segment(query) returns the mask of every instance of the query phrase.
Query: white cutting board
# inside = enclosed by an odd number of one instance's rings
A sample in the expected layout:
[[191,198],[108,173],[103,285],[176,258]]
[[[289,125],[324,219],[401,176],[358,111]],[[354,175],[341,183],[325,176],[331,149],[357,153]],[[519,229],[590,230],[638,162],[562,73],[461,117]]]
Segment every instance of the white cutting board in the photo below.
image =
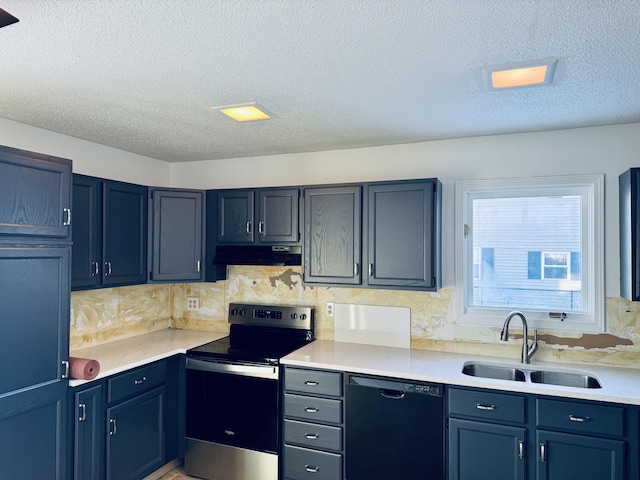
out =
[[350,304],[335,304],[334,306],[335,322],[335,341],[406,348],[410,348],[410,307],[396,307]]

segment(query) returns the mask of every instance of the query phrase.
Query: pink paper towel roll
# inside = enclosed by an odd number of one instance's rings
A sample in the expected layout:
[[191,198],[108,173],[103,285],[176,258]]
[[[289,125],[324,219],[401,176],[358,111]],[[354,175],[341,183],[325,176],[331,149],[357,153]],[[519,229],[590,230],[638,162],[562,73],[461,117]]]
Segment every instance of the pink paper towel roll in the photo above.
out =
[[77,357],[70,357],[69,361],[70,363],[70,375],[72,379],[92,380],[97,376],[100,370],[100,365],[97,360]]

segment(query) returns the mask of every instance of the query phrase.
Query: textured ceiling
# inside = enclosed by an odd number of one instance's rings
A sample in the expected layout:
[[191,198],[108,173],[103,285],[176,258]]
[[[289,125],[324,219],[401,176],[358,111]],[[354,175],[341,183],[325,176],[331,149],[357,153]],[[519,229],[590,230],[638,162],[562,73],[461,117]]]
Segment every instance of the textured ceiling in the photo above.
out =
[[[19,18],[20,22],[0,29],[0,117],[171,162],[227,158],[416,142],[438,139],[640,122],[640,6],[637,0],[127,0],[0,0],[0,7]],[[553,85],[490,92],[483,87],[482,67],[558,58]],[[256,101],[276,116],[272,121],[238,124],[208,107]]]

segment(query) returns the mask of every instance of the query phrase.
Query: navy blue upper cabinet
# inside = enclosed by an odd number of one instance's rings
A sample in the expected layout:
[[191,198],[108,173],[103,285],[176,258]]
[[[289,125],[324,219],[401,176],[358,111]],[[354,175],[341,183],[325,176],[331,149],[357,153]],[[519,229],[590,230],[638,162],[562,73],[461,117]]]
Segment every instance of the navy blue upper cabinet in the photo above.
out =
[[640,213],[640,168],[631,168],[619,176],[619,217],[620,239],[620,288],[621,296],[632,301],[640,301],[640,221],[639,217]]
[[368,186],[368,211],[367,284],[372,286],[403,287],[437,290],[441,286],[440,261],[440,221],[441,185],[436,179],[431,180],[373,184]]
[[203,277],[203,224],[204,192],[199,191],[152,188],[150,192],[150,214],[152,219],[150,249],[151,270],[150,275],[150,281],[200,281]]
[[17,239],[22,242],[31,237],[48,238],[58,241],[67,241],[71,239],[71,228],[72,214],[70,201],[71,181],[71,161],[2,146],[0,150],[0,236],[4,240],[10,238]]
[[357,285],[361,284],[361,221],[362,187],[358,185],[319,187],[308,187],[304,189],[304,223],[305,227],[304,242],[304,271],[303,276],[306,283],[338,284]]
[[300,188],[267,188],[255,190],[251,189],[223,190],[219,191],[217,200],[218,214],[217,242],[221,244],[249,244],[253,243],[274,244],[283,243],[288,244],[300,242],[299,227],[299,204]]
[[306,283],[359,285],[380,288],[427,290],[435,291],[441,287],[441,185],[437,178],[411,181],[386,182],[358,185],[342,185],[305,188],[303,197],[305,217],[304,279]]
[[77,238],[74,243],[72,265],[72,290],[101,287],[138,284],[147,282],[148,197],[148,188],[144,186],[78,175],[74,175],[73,202],[74,208],[78,207],[78,216],[74,221],[74,234]]

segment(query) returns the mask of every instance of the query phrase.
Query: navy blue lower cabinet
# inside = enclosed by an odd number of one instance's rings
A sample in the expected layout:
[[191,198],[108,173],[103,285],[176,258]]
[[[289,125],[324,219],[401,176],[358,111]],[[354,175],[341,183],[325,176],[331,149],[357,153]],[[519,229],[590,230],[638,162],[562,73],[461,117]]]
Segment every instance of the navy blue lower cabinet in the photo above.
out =
[[537,480],[552,480],[556,479],[569,480],[621,480],[625,479],[625,441],[546,431],[537,431]]
[[107,409],[107,442],[106,479],[111,480],[139,480],[165,464],[165,429],[164,425],[165,403],[165,385],[137,396]]
[[104,407],[103,394],[104,390],[102,384],[98,383],[88,388],[76,391],[73,396],[74,400],[74,435],[73,476],[74,480],[104,480]]
[[524,480],[526,476],[526,428],[493,424],[481,422],[457,419],[449,419],[449,455],[448,468],[449,480]]

